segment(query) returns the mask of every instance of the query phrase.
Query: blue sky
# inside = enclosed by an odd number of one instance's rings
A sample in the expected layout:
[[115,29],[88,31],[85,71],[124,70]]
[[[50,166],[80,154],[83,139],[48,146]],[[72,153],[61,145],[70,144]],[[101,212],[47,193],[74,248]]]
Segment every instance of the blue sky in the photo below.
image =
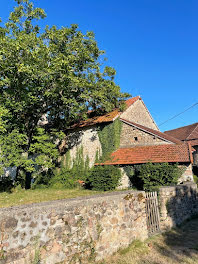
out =
[[[144,101],[158,125],[168,119],[182,111],[198,101],[198,0],[126,0],[119,1],[113,0],[102,0],[98,1],[88,0],[77,0],[73,1],[59,0],[34,0],[35,5],[44,8],[47,14],[47,18],[41,23],[45,24],[61,26],[68,26],[71,24],[78,24],[80,29],[84,32],[91,30],[95,32],[96,39],[100,48],[106,50],[106,55],[108,59],[108,64],[116,69],[117,73],[116,81],[120,86],[122,91],[131,93],[134,96],[141,95]],[[162,131],[198,122],[198,105],[184,114],[165,124],[159,127]],[[1,1],[0,16],[4,21],[15,4],[14,0]]]

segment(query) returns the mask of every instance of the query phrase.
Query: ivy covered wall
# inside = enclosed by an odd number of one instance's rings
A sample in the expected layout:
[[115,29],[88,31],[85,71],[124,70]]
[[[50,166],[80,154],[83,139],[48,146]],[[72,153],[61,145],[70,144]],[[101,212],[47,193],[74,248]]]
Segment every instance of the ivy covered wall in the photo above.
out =
[[113,151],[119,148],[120,144],[120,138],[122,126],[122,122],[117,118],[114,122],[93,127],[85,128],[80,131],[74,131],[70,134],[69,139],[73,137],[77,134],[79,135],[74,145],[67,150],[65,155],[61,158],[63,159],[62,165],[72,168],[71,167],[76,164],[82,164],[84,160],[89,159],[89,167],[93,167],[95,162],[101,161],[107,159]]
[[120,138],[122,127],[122,122],[118,119],[115,120],[115,121],[107,125],[104,125],[99,128],[98,133],[98,134],[102,149],[102,154],[101,159],[104,160],[109,157],[110,154],[114,151],[119,148],[120,144]]

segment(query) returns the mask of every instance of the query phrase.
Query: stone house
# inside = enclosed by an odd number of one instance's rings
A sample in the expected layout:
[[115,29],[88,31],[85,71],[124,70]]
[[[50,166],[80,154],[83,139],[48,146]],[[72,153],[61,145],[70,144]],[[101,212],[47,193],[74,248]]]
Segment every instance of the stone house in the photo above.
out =
[[[187,167],[182,177],[181,181],[189,180],[193,180],[192,173],[192,153],[193,149],[187,144],[185,144],[180,140],[170,135],[160,132],[158,127],[140,96],[136,96],[125,101],[126,105],[126,109],[122,112],[118,109],[114,109],[112,112],[99,116],[91,116],[87,119],[71,126],[66,132],[67,137],[67,149],[70,153],[71,160],[74,160],[77,154],[78,148],[83,148],[83,153],[84,157],[88,157],[90,162],[90,166],[94,166],[97,153],[102,156],[103,150],[103,145],[100,139],[99,131],[115,123],[116,120],[120,122],[121,126],[119,133],[119,145],[116,146],[112,152],[111,157],[111,162],[107,161],[104,164],[120,165],[121,169],[126,165],[139,164],[150,162],[165,162],[178,163]],[[121,186],[125,188],[129,186],[129,181],[126,175],[123,174]],[[106,141],[112,140],[110,135],[106,137]]]
[[197,171],[198,173],[198,123],[195,123],[190,125],[167,131],[163,132],[167,135],[172,136],[184,142],[190,143],[191,145],[195,150],[193,153],[193,164],[195,171]]

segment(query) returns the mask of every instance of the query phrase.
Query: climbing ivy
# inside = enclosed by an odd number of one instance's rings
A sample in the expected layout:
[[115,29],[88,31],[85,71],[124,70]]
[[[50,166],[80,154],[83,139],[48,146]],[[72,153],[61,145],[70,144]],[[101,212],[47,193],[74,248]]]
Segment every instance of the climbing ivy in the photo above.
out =
[[89,160],[88,155],[85,160],[84,158],[83,149],[83,145],[77,149],[76,155],[74,160],[71,159],[70,155],[70,151],[68,150],[61,162],[59,170],[56,170],[54,174],[55,174],[52,178],[49,184],[50,186],[58,188],[62,187],[65,188],[74,188],[78,186],[79,185],[78,180],[85,181],[86,181],[90,171],[89,166]]
[[101,161],[107,159],[113,151],[114,151],[119,148],[120,144],[120,138],[122,126],[122,122],[118,119],[116,119],[116,120],[108,125],[104,125],[99,128],[98,133],[98,134],[102,149],[102,154]]

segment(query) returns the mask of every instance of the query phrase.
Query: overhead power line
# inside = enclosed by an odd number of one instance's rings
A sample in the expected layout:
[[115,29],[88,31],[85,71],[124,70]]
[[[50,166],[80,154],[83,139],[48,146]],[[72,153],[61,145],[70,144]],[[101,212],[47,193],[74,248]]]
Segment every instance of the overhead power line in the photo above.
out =
[[164,123],[159,124],[159,126],[160,126],[175,118],[179,116],[187,111],[197,105],[198,105],[198,102],[192,105],[188,108],[178,114],[177,114],[163,122]]

